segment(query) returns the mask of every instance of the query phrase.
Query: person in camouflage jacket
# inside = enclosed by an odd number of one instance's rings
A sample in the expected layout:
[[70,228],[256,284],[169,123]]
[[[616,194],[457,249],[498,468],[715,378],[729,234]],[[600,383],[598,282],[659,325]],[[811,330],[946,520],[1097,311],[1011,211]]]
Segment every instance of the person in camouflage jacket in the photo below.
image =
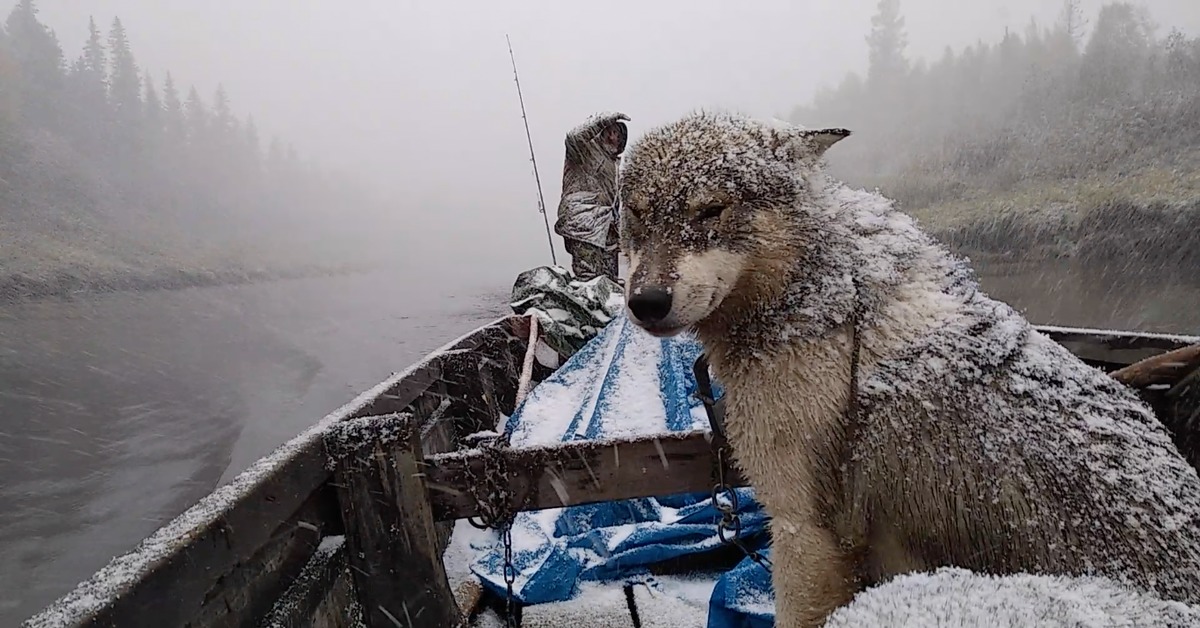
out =
[[536,314],[540,320],[543,340],[564,357],[573,355],[623,310],[623,289],[619,281],[618,220],[616,190],[617,164],[628,140],[627,116],[620,113],[596,114],[567,134],[562,196],[554,229],[564,240],[566,250],[572,257],[572,271],[555,266],[538,267],[522,273],[515,282],[510,303],[515,314]]
[[600,113],[592,116],[567,134],[565,142],[566,154],[564,165],[562,193],[554,229],[564,240],[566,250],[572,257],[572,271],[578,281],[587,281],[601,275],[618,282],[618,227],[616,190],[617,166],[628,139],[628,130],[624,122],[630,119],[623,113]]

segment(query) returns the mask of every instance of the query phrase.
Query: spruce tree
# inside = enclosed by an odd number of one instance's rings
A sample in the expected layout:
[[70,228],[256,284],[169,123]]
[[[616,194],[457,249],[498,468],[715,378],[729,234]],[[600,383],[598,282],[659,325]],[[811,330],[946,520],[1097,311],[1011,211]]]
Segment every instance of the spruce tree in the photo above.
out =
[[63,54],[56,35],[37,19],[38,9],[35,0],[19,0],[5,22],[8,39],[8,44],[15,67],[20,76],[20,99],[23,104],[21,110],[29,121],[45,126],[54,127],[60,122],[63,78]]
[[147,71],[143,82],[145,95],[143,109],[145,126],[149,135],[156,137],[163,132],[164,113],[163,106],[150,73]]
[[257,168],[261,159],[261,142],[256,123],[252,115],[248,115],[245,123],[243,127],[244,131],[244,140],[247,152],[250,156],[253,163]]
[[89,36],[81,55],[75,62],[69,75],[74,102],[66,103],[72,107],[68,126],[76,129],[76,135],[81,134],[88,143],[99,144],[105,128],[110,124],[108,93],[108,73],[106,49],[100,32],[95,23],[94,18],[89,17]]
[[867,38],[869,49],[868,84],[876,87],[888,85],[901,79],[908,72],[908,62],[905,56],[907,41],[903,17],[900,12],[899,0],[879,0],[876,13],[871,19],[872,29]]
[[1152,39],[1149,19],[1133,5],[1125,3],[1112,3],[1101,8],[1093,31],[1084,50],[1080,71],[1081,86],[1097,103],[1108,98],[1134,96],[1139,74],[1143,72],[1149,55]]
[[122,135],[131,136],[141,117],[141,84],[140,73],[135,62],[125,30],[118,16],[113,21],[109,36],[109,49],[111,58],[110,88],[109,93],[116,121]]
[[187,100],[184,106],[188,144],[194,147],[198,147],[206,143],[208,130],[208,116],[206,108],[196,88],[192,86],[189,90]]
[[181,99],[172,75],[168,71],[163,88],[163,123],[164,133],[169,142],[178,147],[182,147],[186,141],[187,133],[187,124]]
[[226,90],[222,84],[218,84],[212,101],[211,134],[215,140],[223,144],[228,144],[234,135],[237,124],[236,119],[232,112]]
[[89,16],[89,37],[85,45],[82,57],[82,69],[90,74],[92,78],[107,89],[108,83],[108,77],[107,56],[101,33],[97,26],[93,17]]

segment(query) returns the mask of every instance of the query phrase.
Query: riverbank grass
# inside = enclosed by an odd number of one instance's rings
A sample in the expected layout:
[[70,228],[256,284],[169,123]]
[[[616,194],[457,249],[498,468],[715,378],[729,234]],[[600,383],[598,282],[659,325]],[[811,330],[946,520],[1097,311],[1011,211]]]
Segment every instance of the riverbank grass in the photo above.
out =
[[925,228],[956,249],[966,253],[1026,259],[1075,258],[1130,266],[1141,264],[1153,267],[1200,268],[1200,199],[1200,169],[1154,167],[1129,174],[1117,174],[1072,180],[1029,182],[1002,193],[964,193],[962,197],[921,207],[903,207]]

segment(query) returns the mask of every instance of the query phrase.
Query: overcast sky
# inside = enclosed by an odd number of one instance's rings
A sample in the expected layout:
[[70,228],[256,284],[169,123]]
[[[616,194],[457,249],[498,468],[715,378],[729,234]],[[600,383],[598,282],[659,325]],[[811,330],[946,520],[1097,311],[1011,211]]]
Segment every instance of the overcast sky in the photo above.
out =
[[[865,35],[877,0],[667,1],[582,1],[242,0],[41,0],[41,17],[56,31],[70,60],[77,55],[86,36],[87,15],[94,15],[105,32],[115,13],[124,21],[140,63],[160,81],[168,68],[183,86],[194,83],[208,99],[219,80],[224,83],[238,113],[253,112],[264,134],[277,133],[292,140],[302,153],[334,166],[354,170],[389,192],[400,210],[433,229],[430,240],[444,237],[451,222],[462,222],[462,236],[510,240],[502,247],[527,251],[509,258],[522,265],[545,259],[545,243],[504,33],[512,36],[549,211],[557,205],[561,174],[563,133],[594,111],[620,110],[632,117],[631,135],[700,106],[725,106],[764,116],[785,115],[822,85],[865,67]],[[980,39],[996,41],[1007,26],[1022,30],[1033,16],[1048,24],[1059,14],[1060,0],[902,0],[912,56],[937,57],[947,44],[959,48]],[[1144,0],[1161,27],[1200,33],[1200,0]],[[1102,0],[1083,0],[1092,22]]]

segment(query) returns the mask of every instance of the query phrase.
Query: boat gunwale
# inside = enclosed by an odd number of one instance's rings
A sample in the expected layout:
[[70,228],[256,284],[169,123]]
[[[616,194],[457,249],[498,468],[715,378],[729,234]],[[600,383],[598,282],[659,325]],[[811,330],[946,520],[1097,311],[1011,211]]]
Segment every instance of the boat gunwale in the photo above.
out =
[[1192,335],[1157,332],[1144,332],[1084,327],[1072,327],[1049,325],[1033,325],[1034,329],[1057,339],[1062,338],[1067,342],[1083,342],[1089,338],[1092,342],[1102,341],[1107,338],[1129,340],[1154,340],[1163,341],[1163,344],[1143,345],[1136,349],[1160,349],[1172,344],[1174,348],[1196,344],[1200,344],[1200,336]]

